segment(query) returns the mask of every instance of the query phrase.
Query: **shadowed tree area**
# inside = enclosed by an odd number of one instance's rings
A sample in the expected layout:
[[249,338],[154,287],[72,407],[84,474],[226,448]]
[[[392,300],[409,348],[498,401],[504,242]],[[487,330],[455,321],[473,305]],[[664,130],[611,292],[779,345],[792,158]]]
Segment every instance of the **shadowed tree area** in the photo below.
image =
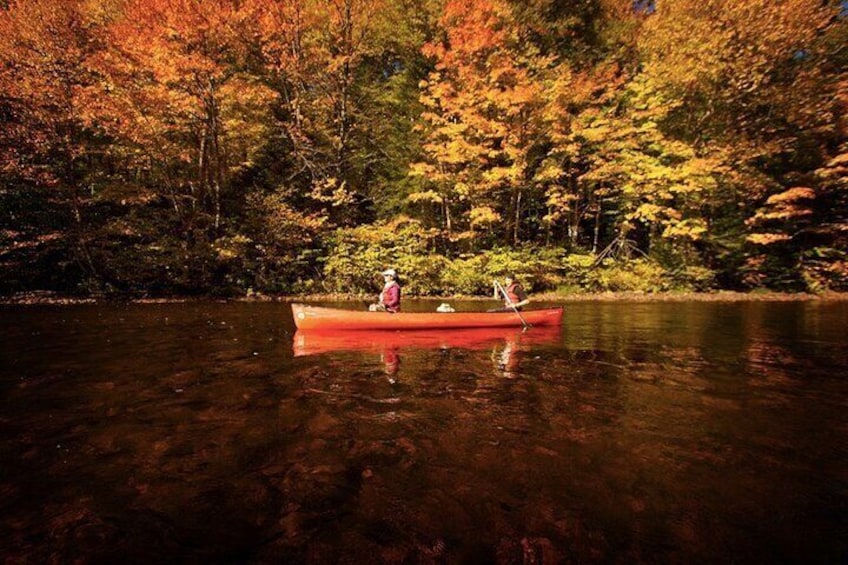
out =
[[0,2],[0,290],[5,294],[38,290],[139,295],[340,292],[372,291],[373,273],[391,264],[401,272],[413,294],[486,293],[492,276],[512,269],[534,290],[702,290],[718,288],[821,291],[848,289],[848,22],[844,2],[812,0],[767,1],[497,0],[108,0],[9,0]]

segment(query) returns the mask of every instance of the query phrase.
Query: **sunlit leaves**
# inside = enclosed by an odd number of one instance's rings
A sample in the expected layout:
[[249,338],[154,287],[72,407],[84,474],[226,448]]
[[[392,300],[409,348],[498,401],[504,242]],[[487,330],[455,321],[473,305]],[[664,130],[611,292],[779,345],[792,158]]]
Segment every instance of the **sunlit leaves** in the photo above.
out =
[[0,136],[0,167],[7,173],[50,185],[74,183],[74,179],[68,178],[69,163],[86,152],[81,135],[86,109],[81,103],[80,94],[95,78],[87,65],[88,59],[97,47],[79,2],[70,1],[59,4],[48,0],[35,0],[23,2],[11,2],[8,9],[0,10],[0,109],[4,117],[4,130]]
[[648,73],[664,83],[674,85],[681,89],[712,89],[716,96],[736,96],[763,88],[776,78],[777,68],[797,55],[801,50],[810,49],[818,34],[830,24],[835,8],[817,0],[791,0],[780,2],[765,0],[746,0],[742,2],[726,2],[719,0],[668,0],[659,3],[655,14],[647,20],[642,43],[646,49]]
[[582,146],[581,152],[588,163],[588,169],[578,177],[580,183],[609,187],[614,192],[621,231],[625,232],[640,224],[658,237],[672,239],[697,240],[707,231],[706,223],[700,215],[700,205],[715,187],[719,163],[698,155],[693,146],[667,136],[658,125],[667,114],[668,106],[664,97],[650,87],[645,78],[632,81],[620,94],[619,107],[625,107],[630,111],[620,114],[602,108],[599,112],[587,112],[577,116],[574,122],[572,135]]
[[470,210],[469,215],[470,225],[472,229],[485,229],[496,224],[501,220],[501,216],[492,208],[488,206],[482,206],[478,207],[474,207]]
[[[520,41],[519,27],[509,6],[498,0],[479,0],[472,2],[450,1],[446,3],[440,22],[444,38],[426,44],[422,51],[434,59],[435,69],[422,84],[421,100],[427,110],[422,116],[427,139],[423,146],[429,166],[415,165],[415,170],[424,174],[446,206],[467,200],[467,206],[457,207],[457,211],[465,213],[470,226],[488,225],[502,217],[502,213],[520,205],[520,195],[529,176],[530,161],[529,152],[539,137],[539,108],[541,104],[541,86],[539,72],[551,63]],[[513,223],[513,232],[517,237],[518,225]],[[446,221],[451,210],[445,210]]]
[[748,241],[760,245],[768,245],[789,240],[792,232],[798,229],[797,222],[812,214],[811,204],[816,195],[812,189],[805,187],[795,187],[781,193],[770,196],[766,201],[764,206],[755,213],[747,222],[750,226],[757,228],[782,228],[783,233],[754,233],[748,236]]
[[427,191],[423,191],[411,193],[408,197],[408,200],[413,203],[422,202],[438,203],[439,204],[443,202],[443,197],[435,191],[429,190]]
[[785,242],[792,238],[787,234],[767,233],[756,233],[748,235],[746,239],[751,243],[759,245],[772,245],[770,244]]

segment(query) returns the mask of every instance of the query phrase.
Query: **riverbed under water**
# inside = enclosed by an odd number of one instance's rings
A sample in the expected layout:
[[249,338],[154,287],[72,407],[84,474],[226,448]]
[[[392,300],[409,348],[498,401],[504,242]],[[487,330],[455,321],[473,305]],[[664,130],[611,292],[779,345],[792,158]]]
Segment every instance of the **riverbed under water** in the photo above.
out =
[[[848,302],[566,302],[562,327],[406,335],[402,333],[320,336],[296,333],[286,303],[197,303],[0,307],[0,558],[7,562],[468,563],[726,563],[845,563],[848,559]],[[433,310],[438,303],[408,301],[406,310]],[[454,302],[458,310],[481,309],[487,303]]]

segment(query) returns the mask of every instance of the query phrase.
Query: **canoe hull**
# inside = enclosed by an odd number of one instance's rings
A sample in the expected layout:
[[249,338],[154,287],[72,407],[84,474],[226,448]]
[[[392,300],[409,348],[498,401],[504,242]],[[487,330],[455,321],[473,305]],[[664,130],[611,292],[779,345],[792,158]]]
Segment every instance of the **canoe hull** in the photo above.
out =
[[397,313],[358,311],[319,307],[300,304],[292,304],[292,313],[296,327],[301,330],[321,331],[352,330],[405,330],[522,327],[521,316],[529,324],[535,326],[560,326],[563,312],[562,307],[538,310],[523,311],[520,318],[515,312],[499,313],[472,312],[432,313]]

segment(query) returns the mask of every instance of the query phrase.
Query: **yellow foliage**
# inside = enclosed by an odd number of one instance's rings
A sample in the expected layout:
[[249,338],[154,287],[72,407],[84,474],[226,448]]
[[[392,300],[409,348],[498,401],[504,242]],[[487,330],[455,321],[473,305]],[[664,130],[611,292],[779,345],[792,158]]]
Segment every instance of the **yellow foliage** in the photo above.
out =
[[413,176],[428,176],[432,175],[436,171],[435,167],[428,163],[418,162],[410,165],[409,170],[409,174]]
[[432,190],[427,191],[415,192],[408,195],[407,200],[413,203],[421,202],[442,203],[444,198],[436,192]]
[[484,229],[500,221],[501,217],[495,210],[488,206],[480,206],[478,207],[473,207],[469,212],[470,226],[471,224],[472,229]]
[[746,222],[751,225],[771,220],[787,220],[807,216],[812,214],[812,210],[800,208],[788,207],[781,207],[772,211],[759,211],[751,218]]
[[795,187],[774,195],[768,198],[764,207],[760,209],[750,218],[746,221],[746,225],[756,225],[771,221],[790,220],[812,215],[812,210],[806,206],[806,202],[815,198],[815,193],[812,189],[804,187]]
[[[428,109],[422,114],[424,138],[423,149],[428,167],[418,166],[413,171],[439,186],[438,191],[450,186],[450,203],[470,206],[465,215],[474,226],[490,222],[492,216],[486,210],[494,192],[530,176],[528,154],[541,136],[536,111],[541,107],[543,86],[536,74],[553,64],[552,58],[540,56],[529,42],[523,42],[510,3],[503,0],[447,0],[439,23],[443,33],[423,47],[424,54],[434,58],[435,69],[421,84],[421,101]],[[451,218],[463,217],[460,209]]]
[[665,207],[660,206],[653,204],[646,203],[641,205],[629,216],[635,219],[640,219],[649,222],[655,222],[667,212]]
[[759,245],[769,245],[790,240],[790,236],[785,234],[769,233],[757,233],[755,234],[751,234],[746,237],[746,240],[751,243]]
[[844,165],[848,166],[848,152],[836,156],[827,163],[828,167],[835,167],[839,166]]
[[707,226],[702,220],[684,220],[679,222],[668,224],[663,232],[662,237],[672,239],[674,238],[687,239],[694,241],[700,240],[707,231]]
[[340,181],[332,176],[324,179],[316,179],[313,184],[310,196],[317,201],[329,203],[334,206],[341,206],[353,202],[353,195],[348,189],[346,181]]
[[794,187],[781,193],[770,196],[767,200],[767,204],[792,203],[804,199],[814,199],[816,195],[812,189],[804,187]]

